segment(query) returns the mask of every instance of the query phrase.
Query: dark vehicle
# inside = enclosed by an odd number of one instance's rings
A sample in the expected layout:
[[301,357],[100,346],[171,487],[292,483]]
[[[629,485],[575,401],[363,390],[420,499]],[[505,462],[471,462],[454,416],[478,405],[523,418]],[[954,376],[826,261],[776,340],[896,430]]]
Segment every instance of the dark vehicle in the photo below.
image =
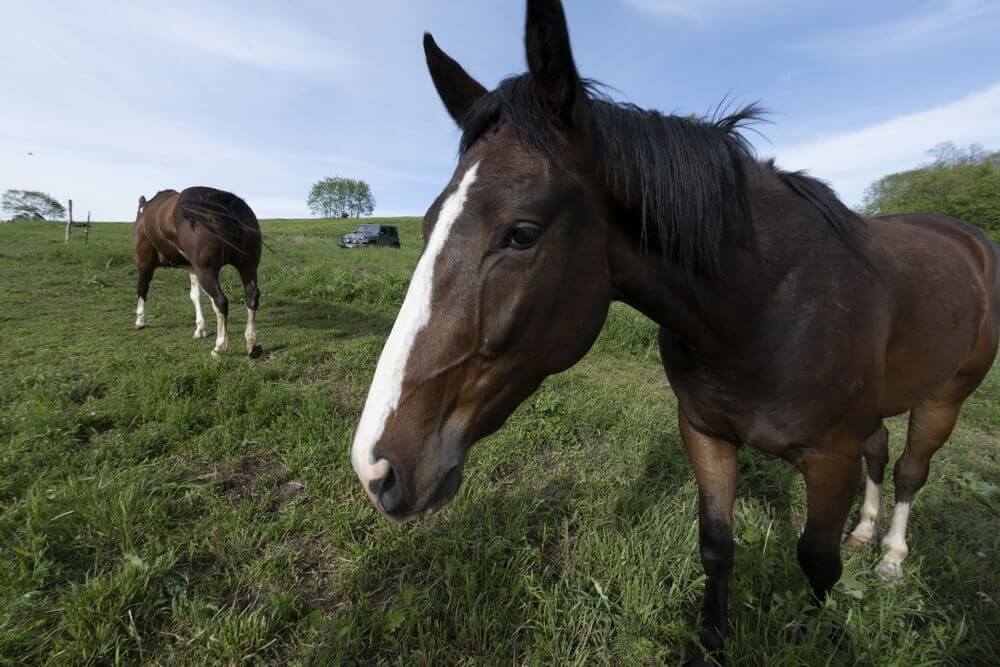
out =
[[375,246],[400,248],[398,229],[394,226],[375,224],[362,224],[353,232],[341,237],[339,245],[344,248],[352,248],[368,246]]

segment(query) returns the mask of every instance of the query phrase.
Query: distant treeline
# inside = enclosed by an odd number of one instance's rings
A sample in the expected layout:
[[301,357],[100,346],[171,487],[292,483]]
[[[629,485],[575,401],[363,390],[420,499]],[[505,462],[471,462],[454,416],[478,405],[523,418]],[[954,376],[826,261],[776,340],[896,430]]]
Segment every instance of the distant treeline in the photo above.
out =
[[10,215],[13,220],[58,220],[66,217],[66,209],[55,197],[40,191],[35,191],[11,189],[5,191],[0,202],[0,210]]
[[949,142],[939,145],[929,152],[933,161],[919,168],[886,176],[869,186],[864,196],[862,212],[868,215],[880,215],[921,212],[946,214],[976,224],[990,232],[996,237],[1000,234],[1000,151],[990,152],[977,145],[960,148]]

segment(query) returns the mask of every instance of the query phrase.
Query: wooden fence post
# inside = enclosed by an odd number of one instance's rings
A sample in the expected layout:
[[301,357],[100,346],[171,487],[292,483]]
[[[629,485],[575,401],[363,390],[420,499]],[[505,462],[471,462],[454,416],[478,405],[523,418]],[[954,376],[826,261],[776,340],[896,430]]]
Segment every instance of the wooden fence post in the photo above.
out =
[[66,229],[65,234],[65,243],[70,241],[72,222],[73,214],[73,203],[71,199],[69,201],[69,211]]
[[87,218],[87,222],[85,230],[85,245],[89,243],[89,235],[91,223],[91,214],[88,210]]

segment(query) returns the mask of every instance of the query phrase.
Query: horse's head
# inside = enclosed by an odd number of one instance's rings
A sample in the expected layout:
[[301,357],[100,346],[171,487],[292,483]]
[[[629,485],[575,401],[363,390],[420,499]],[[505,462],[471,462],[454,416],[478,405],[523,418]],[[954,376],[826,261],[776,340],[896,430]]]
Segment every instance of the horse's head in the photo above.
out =
[[449,501],[460,485],[467,451],[475,442],[498,429],[519,404],[535,390],[546,376],[568,369],[588,351],[604,324],[612,293],[605,239],[607,206],[592,183],[593,157],[580,139],[585,132],[588,98],[573,62],[564,14],[558,0],[529,0],[526,33],[529,74],[505,82],[507,96],[522,96],[528,124],[538,127],[538,141],[529,143],[493,114],[505,102],[482,87],[425,35],[425,49],[431,76],[448,111],[464,132],[463,152],[453,178],[424,217],[425,246],[403,304],[378,364],[352,447],[352,463],[371,500],[387,516],[401,521],[438,508]]

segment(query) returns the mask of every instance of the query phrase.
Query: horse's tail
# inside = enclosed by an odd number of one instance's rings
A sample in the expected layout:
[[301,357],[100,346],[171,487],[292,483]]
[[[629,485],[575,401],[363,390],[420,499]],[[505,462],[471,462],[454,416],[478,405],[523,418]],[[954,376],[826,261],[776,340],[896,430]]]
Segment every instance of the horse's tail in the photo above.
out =
[[234,194],[223,191],[212,191],[200,197],[182,203],[180,208],[181,218],[193,226],[198,227],[217,237],[227,245],[244,253],[256,254],[259,258],[259,251],[262,240],[260,226],[255,214],[243,199]]
[[243,231],[252,231],[259,236],[259,224],[255,215],[252,210],[243,199],[231,193],[222,191],[214,191],[196,199],[184,202],[181,206],[182,218],[193,225],[221,224],[225,228],[231,228]]

